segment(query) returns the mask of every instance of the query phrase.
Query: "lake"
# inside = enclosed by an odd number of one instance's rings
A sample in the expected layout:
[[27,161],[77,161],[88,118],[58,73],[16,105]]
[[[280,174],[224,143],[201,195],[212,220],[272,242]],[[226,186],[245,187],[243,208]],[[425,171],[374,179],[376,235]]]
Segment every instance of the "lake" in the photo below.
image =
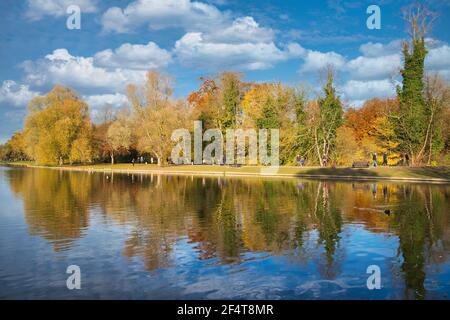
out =
[[[261,178],[231,178],[71,172],[47,169],[0,167],[0,299],[320,299],[449,299],[450,290],[450,186],[386,182],[347,182],[316,180]],[[81,289],[69,290],[66,285],[69,265],[78,265],[81,272]],[[368,290],[369,266],[379,268],[381,289]]]

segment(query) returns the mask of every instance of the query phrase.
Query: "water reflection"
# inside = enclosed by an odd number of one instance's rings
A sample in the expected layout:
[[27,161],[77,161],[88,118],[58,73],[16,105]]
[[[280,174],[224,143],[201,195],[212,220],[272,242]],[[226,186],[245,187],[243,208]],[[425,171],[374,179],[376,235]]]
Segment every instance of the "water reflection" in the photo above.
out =
[[[150,272],[175,266],[179,258],[173,253],[181,238],[186,240],[195,250],[197,261],[217,260],[222,264],[242,264],[249,253],[266,253],[272,256],[289,257],[294,263],[305,264],[314,263],[321,280],[334,280],[345,272],[345,261],[351,253],[350,244],[343,239],[346,226],[361,226],[371,234],[384,234],[398,238],[397,259],[392,259],[392,271],[398,266],[404,289],[402,298],[422,299],[427,297],[426,281],[428,266],[444,264],[447,274],[450,248],[449,186],[441,186],[385,183],[351,183],[319,181],[205,178],[114,174],[92,174],[36,169],[13,169],[5,171],[11,190],[22,199],[24,214],[29,233],[47,239],[55,252],[78,249],[73,247],[74,240],[82,238],[90,227],[92,211],[98,210],[103,219],[128,228],[126,239],[121,250],[124,257],[142,259],[146,270]],[[385,285],[395,287],[395,281]]]
[[61,172],[50,172],[47,170],[11,170],[7,172],[10,178],[10,185],[13,192],[21,196],[23,200],[26,221],[28,225],[30,234],[35,235],[39,235],[51,241],[55,251],[60,251],[69,249],[73,240],[82,236],[84,229],[88,227],[89,223],[89,211],[88,209],[91,198],[93,185],[90,177],[85,175],[70,175],[69,179],[67,175]]

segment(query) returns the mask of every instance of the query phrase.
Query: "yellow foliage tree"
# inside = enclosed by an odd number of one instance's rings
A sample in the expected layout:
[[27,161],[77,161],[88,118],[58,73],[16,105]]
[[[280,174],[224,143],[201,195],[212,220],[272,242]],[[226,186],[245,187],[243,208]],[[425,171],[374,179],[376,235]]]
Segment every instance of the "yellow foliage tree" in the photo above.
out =
[[172,99],[172,92],[169,79],[165,76],[154,71],[147,72],[147,80],[142,89],[130,84],[127,89],[128,93],[128,97],[132,105],[133,111],[132,115],[137,136],[137,142],[138,149],[142,152],[149,152],[156,156],[159,165],[165,163],[171,152],[174,143],[171,139],[172,132],[177,129],[187,127],[187,121],[189,118],[189,114],[183,103]]
[[355,159],[355,155],[358,154],[359,146],[354,136],[352,129],[346,126],[342,126],[337,129],[336,145],[334,153],[334,158],[337,165],[342,166],[350,166]]
[[25,121],[24,139],[27,153],[29,157],[34,159],[41,164],[62,164],[66,162],[88,162],[92,161],[92,127],[87,104],[81,100],[75,92],[68,88],[60,86],[56,86],[45,96],[36,98],[31,101],[29,107],[29,113]]

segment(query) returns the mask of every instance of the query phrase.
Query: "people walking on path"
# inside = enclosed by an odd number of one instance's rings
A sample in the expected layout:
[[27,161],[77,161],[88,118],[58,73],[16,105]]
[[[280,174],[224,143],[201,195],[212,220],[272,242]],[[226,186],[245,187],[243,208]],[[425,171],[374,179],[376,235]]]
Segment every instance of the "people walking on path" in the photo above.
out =
[[376,167],[377,167],[378,164],[377,159],[377,153],[373,153],[373,157],[372,158],[373,162],[373,166]]
[[404,156],[405,160],[405,164],[406,166],[410,166],[410,159],[408,154],[406,152]]
[[296,165],[299,166],[301,165],[301,158],[299,154],[296,156]]
[[385,166],[389,165],[388,164],[388,156],[386,152],[384,152],[383,155],[383,161],[382,165]]

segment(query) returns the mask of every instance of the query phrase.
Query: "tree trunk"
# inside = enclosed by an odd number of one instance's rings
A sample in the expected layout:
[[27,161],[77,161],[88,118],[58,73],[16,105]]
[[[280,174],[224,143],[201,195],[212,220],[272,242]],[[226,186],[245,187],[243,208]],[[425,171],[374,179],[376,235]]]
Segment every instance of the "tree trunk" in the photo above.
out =
[[317,153],[320,166],[322,167],[323,165],[323,161],[322,156],[320,152],[320,149],[317,136],[317,130],[316,128],[314,132],[315,144]]
[[[428,143],[429,136],[431,132],[432,128],[432,125],[434,116],[434,112],[432,112],[428,123],[426,133],[424,142],[421,149],[420,150],[417,157],[419,159],[421,159]],[[431,144],[431,141],[430,142]]]
[[433,134],[433,130],[431,130],[430,135],[429,147],[428,164],[429,165],[431,164],[432,152],[432,148]]

